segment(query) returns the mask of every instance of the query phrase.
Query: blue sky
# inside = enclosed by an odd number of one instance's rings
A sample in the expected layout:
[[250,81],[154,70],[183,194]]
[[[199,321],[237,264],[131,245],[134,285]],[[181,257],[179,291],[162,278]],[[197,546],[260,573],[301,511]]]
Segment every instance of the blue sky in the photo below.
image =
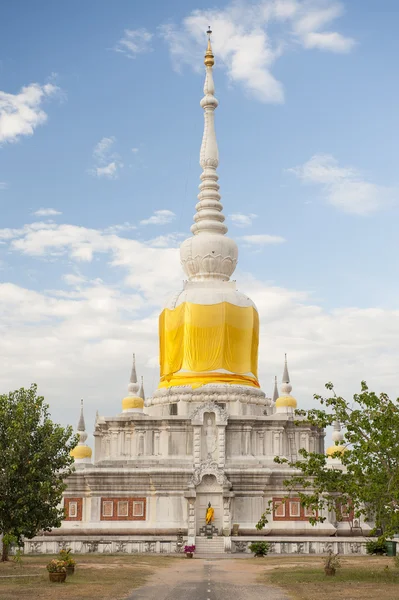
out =
[[119,412],[129,373],[131,352],[136,351],[149,395],[157,383],[157,317],[168,294],[182,285],[177,246],[189,234],[200,175],[198,159],[203,123],[200,105],[204,75],[202,63],[208,20],[213,28],[216,94],[220,103],[216,115],[222,199],[230,233],[239,243],[238,287],[253,297],[261,316],[260,376],[264,391],[271,393],[273,375],[282,371],[284,352],[288,352],[294,389],[300,405],[308,406],[325,381],[334,380],[342,393],[353,394],[364,377],[377,389],[395,394],[399,322],[397,308],[398,137],[397,3],[365,1],[289,0],[231,3],[156,1],[146,3],[96,0],[28,3],[17,0],[4,4],[0,26],[0,304],[0,389],[4,391],[36,381],[49,401],[55,418],[74,421],[81,396],[85,398],[89,423],[96,409],[108,414]]

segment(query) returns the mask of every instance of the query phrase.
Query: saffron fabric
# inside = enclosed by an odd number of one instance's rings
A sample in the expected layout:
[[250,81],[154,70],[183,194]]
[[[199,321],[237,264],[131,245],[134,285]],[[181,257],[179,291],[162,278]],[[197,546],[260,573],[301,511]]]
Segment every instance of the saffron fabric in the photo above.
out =
[[255,377],[228,373],[210,372],[205,374],[197,373],[183,373],[185,372],[162,377],[158,387],[161,388],[166,388],[174,386],[180,386],[191,385],[192,388],[195,389],[209,383],[219,383],[228,384],[243,385],[260,388],[258,380]]
[[[200,373],[205,377],[206,372],[214,383],[217,379],[224,383],[238,383],[227,373],[213,373],[221,368],[235,375],[240,375],[244,385],[258,385],[257,378],[258,343],[259,339],[259,318],[255,307],[241,307],[225,302],[209,305],[201,305],[188,302],[184,302],[174,309],[164,309],[160,316],[159,324],[161,388],[173,385],[186,385],[180,381],[184,378],[199,377],[195,374]],[[195,386],[194,381],[189,382]]]

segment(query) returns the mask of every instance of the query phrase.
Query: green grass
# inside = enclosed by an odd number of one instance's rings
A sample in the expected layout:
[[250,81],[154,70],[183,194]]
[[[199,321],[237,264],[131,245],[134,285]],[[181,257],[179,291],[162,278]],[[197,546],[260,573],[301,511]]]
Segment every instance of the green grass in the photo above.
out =
[[386,557],[371,557],[365,556],[343,557],[341,561],[342,565],[336,572],[336,576],[326,576],[324,572],[323,558],[316,555],[311,561],[306,557],[296,559],[289,557],[281,560],[279,565],[271,563],[268,569],[264,571],[261,578],[264,583],[271,583],[284,589],[292,600],[338,600],[399,600],[399,571],[395,566],[394,561]]

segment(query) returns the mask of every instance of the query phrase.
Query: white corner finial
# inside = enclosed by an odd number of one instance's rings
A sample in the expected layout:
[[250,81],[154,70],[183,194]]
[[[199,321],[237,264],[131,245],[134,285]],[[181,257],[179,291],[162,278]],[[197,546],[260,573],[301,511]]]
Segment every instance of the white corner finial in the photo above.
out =
[[128,386],[128,391],[129,395],[133,396],[137,396],[138,394],[139,389],[139,385],[137,381],[136,365],[135,358],[135,354],[133,354],[133,361],[132,366],[129,383]]
[[341,428],[340,422],[336,419],[333,423],[333,427],[332,438],[333,442],[342,442],[344,437]]
[[287,360],[287,354],[285,354],[284,370],[283,373],[281,391],[283,395],[289,395],[292,390],[292,386],[290,383]]
[[140,399],[141,398],[145,401],[144,383],[144,378],[145,377],[141,376],[141,384],[138,395],[139,395]]
[[278,386],[277,381],[277,376],[275,376],[274,381],[274,388],[273,395],[272,399],[274,403],[275,403],[279,396]]
[[88,436],[87,435],[85,424],[83,409],[83,399],[81,399],[81,405],[80,416],[79,421],[77,427],[77,431],[79,435],[79,444],[84,444]]

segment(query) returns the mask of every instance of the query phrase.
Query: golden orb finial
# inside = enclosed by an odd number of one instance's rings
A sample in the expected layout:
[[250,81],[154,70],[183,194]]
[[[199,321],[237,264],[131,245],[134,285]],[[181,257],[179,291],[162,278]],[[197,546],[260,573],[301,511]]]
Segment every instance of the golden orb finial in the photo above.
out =
[[212,52],[211,41],[211,36],[212,32],[210,27],[209,25],[207,32],[208,38],[208,42],[207,49],[205,55],[204,63],[206,67],[212,67],[214,64],[214,56]]

